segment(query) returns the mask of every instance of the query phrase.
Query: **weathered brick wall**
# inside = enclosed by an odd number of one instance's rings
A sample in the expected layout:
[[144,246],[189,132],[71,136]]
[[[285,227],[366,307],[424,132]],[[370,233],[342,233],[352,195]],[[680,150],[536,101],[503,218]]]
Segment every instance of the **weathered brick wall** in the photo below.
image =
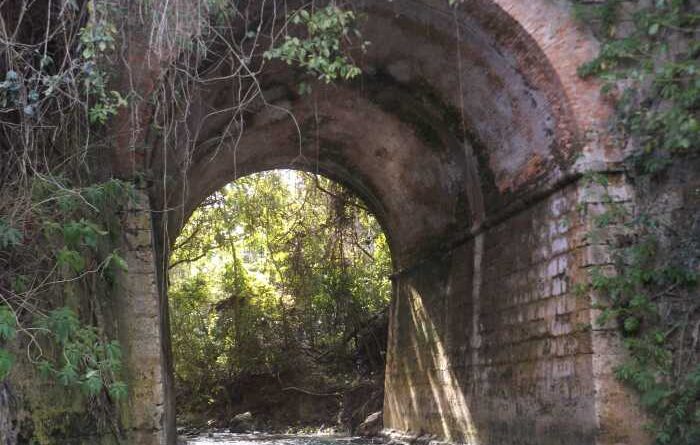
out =
[[[528,444],[532,445],[615,443],[640,444],[645,440],[634,420],[637,414],[610,374],[611,366],[618,358],[620,350],[614,343],[617,335],[606,330],[591,330],[591,296],[575,294],[574,283],[580,281],[591,264],[605,261],[604,257],[593,255],[601,246],[589,246],[585,236],[590,218],[588,205],[597,206],[600,196],[578,183],[574,183],[485,231],[443,256],[434,258],[396,278],[397,293],[393,308],[386,382],[385,427],[415,434],[431,434],[449,441],[495,445]],[[600,419],[598,413],[611,416],[610,407],[617,409],[617,415]]]

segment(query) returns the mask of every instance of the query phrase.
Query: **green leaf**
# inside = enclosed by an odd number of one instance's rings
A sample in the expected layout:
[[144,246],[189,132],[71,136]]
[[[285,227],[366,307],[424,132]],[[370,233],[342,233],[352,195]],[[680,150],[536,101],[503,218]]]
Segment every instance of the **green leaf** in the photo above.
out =
[[54,367],[53,366],[49,361],[45,360],[42,360],[36,365],[42,377],[48,377],[52,375],[55,371]]
[[9,340],[15,337],[16,333],[16,319],[14,314],[5,304],[0,307],[0,340]]
[[12,227],[7,223],[4,220],[0,219],[0,249],[5,249],[9,247],[13,247],[21,244],[22,239],[22,235],[20,231]]
[[88,394],[94,396],[100,393],[103,387],[103,384],[101,376],[98,370],[91,369],[86,373],[85,378],[83,382],[83,387]]
[[66,363],[57,373],[57,378],[60,383],[65,386],[73,385],[78,379],[78,375],[74,365],[70,364],[71,363]]
[[15,275],[12,281],[12,291],[18,294],[21,294],[27,291],[28,287],[28,280],[27,276],[23,275]]
[[121,381],[116,381],[111,383],[108,388],[108,392],[111,397],[116,400],[121,400],[125,399],[128,395],[128,388],[127,384]]
[[345,11],[337,7],[330,5],[324,8],[311,12],[304,10],[295,13],[291,20],[292,24],[305,24],[307,31],[307,38],[302,40],[297,37],[286,36],[281,46],[269,50],[264,53],[264,58],[269,59],[278,58],[290,64],[296,62],[308,72],[329,83],[337,78],[350,79],[360,74],[360,70],[355,66],[350,58],[342,53],[342,41],[349,38],[351,32],[356,35],[360,33],[354,26],[355,14],[351,11]]
[[4,349],[0,348],[0,381],[5,379],[9,373],[11,369],[14,362],[14,356],[10,353]]
[[125,272],[128,272],[128,264],[125,259],[118,254],[116,250],[107,257],[106,264],[109,266],[113,266],[118,268]]
[[660,403],[669,395],[670,391],[664,388],[660,387],[655,387],[647,391],[641,395],[641,401],[643,405],[649,408],[654,407]]
[[71,222],[67,223],[62,227],[62,232],[64,241],[67,247],[72,248],[77,248],[80,242],[82,234],[82,224],[76,221]]
[[657,345],[662,345],[664,344],[666,340],[666,336],[663,332],[659,331],[655,331],[652,335],[652,337],[654,341]]
[[77,315],[73,310],[67,307],[64,307],[51,311],[43,321],[43,325],[54,335],[61,344],[66,343],[69,339],[78,329],[80,325]]
[[78,252],[74,250],[64,247],[58,252],[57,259],[59,266],[67,266],[71,269],[76,273],[79,273],[83,271],[85,267],[85,260],[82,255]]
[[116,341],[111,341],[105,345],[105,351],[108,359],[112,362],[119,363],[121,360],[122,354],[120,344]]

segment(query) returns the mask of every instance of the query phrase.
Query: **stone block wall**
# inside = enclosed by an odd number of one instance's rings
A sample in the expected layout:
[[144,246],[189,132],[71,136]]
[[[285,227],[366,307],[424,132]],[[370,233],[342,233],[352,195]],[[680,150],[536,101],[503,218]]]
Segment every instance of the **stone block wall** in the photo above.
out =
[[[392,313],[385,401],[385,427],[417,435],[433,435],[447,441],[486,445],[560,445],[610,443],[642,444],[645,440],[638,425],[629,422],[638,414],[610,374],[620,352],[616,333],[592,328],[591,297],[575,293],[575,284],[584,279],[588,266],[605,262],[605,246],[591,246],[585,236],[589,228],[588,204],[596,205],[597,197],[581,183],[572,183],[525,210],[485,230],[458,247],[398,276]],[[600,419],[599,412],[609,416],[614,406],[620,415]]]
[[163,417],[165,400],[163,338],[161,327],[160,300],[157,283],[151,215],[148,198],[143,192],[137,192],[136,197],[127,212],[123,229],[123,244],[124,258],[128,265],[128,273],[119,281],[124,284],[120,291],[116,308],[118,337],[123,350],[125,361],[124,366],[129,387],[129,401],[122,406],[122,422],[125,428],[125,434],[130,445],[162,445],[166,443]]

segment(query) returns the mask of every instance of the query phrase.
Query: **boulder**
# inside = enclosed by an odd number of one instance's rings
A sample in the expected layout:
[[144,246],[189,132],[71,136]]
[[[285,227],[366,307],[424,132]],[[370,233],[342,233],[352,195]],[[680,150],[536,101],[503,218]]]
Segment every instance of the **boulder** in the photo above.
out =
[[357,434],[361,436],[370,437],[375,437],[379,435],[383,427],[383,420],[381,410],[371,414],[358,426],[357,430]]
[[228,428],[231,433],[246,433],[250,432],[254,429],[253,424],[253,417],[250,411],[238,414],[232,418]]

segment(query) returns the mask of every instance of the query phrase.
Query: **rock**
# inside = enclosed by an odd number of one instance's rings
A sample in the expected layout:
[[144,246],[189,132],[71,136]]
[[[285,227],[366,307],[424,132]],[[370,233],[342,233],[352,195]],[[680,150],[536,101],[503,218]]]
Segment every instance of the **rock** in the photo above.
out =
[[253,418],[252,413],[248,411],[244,413],[238,414],[234,416],[230,423],[229,428],[230,433],[247,433],[253,431]]
[[383,425],[382,411],[378,411],[371,414],[358,426],[357,430],[357,434],[361,436],[370,437],[374,437],[379,435],[382,429]]

